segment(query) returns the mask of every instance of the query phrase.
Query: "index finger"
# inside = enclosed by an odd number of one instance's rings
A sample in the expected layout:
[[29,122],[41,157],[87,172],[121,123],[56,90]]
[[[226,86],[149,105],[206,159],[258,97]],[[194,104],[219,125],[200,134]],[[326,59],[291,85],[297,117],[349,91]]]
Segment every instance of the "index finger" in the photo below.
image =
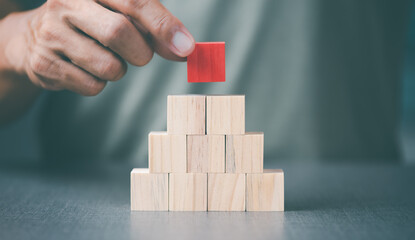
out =
[[160,55],[166,58],[176,60],[182,60],[182,58],[187,57],[194,49],[195,42],[192,36],[180,20],[176,17],[157,0],[127,0],[123,1],[113,0],[99,0],[99,2],[130,17],[149,33],[150,35],[154,50]]

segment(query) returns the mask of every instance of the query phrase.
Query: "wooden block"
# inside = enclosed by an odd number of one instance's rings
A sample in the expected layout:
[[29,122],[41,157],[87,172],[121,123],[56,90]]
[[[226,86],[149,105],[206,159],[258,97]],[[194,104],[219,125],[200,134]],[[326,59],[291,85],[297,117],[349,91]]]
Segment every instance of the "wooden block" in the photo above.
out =
[[200,95],[168,95],[167,112],[167,132],[170,134],[205,134],[205,108],[206,96]]
[[284,172],[280,169],[271,170],[266,169],[263,173],[248,173],[246,177],[247,177],[246,188],[246,207],[247,211],[284,211]]
[[245,211],[245,174],[221,173],[208,173],[208,211]]
[[186,172],[186,135],[170,135],[165,132],[150,132],[148,139],[149,143],[149,167],[150,173]]
[[168,211],[168,173],[149,173],[149,169],[133,169],[131,173],[131,210],[144,211]]
[[244,135],[226,135],[226,172],[237,173],[263,173],[263,160],[264,138],[264,134],[261,132],[251,132]]
[[225,42],[200,42],[195,44],[195,48],[193,52],[187,57],[187,64],[188,82],[225,82]]
[[215,96],[207,96],[207,110],[206,114],[207,122],[207,134],[245,134],[245,95],[217,95]]
[[225,173],[225,135],[188,135],[187,138],[187,172],[200,172],[205,173],[210,172]]
[[169,211],[207,211],[207,173],[169,173]]

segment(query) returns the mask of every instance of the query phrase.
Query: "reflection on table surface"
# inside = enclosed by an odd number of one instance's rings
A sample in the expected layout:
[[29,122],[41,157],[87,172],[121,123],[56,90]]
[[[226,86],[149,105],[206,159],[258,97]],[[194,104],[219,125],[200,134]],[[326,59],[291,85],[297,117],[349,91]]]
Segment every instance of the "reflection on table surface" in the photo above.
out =
[[415,216],[415,166],[383,165],[292,165],[286,164],[279,166],[265,166],[283,168],[285,172],[285,212],[129,212],[129,178],[130,166],[114,166],[95,168],[61,167],[57,169],[34,166],[0,166],[0,239],[168,239],[321,239],[325,238],[348,239],[360,239],[375,238],[379,239],[400,238],[408,238],[414,234]]

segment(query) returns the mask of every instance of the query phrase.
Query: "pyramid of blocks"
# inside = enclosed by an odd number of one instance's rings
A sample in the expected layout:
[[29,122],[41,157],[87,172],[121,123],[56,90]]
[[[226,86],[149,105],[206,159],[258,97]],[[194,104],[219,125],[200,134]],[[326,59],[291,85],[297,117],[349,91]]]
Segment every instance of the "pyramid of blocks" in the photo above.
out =
[[131,173],[131,210],[147,211],[284,211],[284,176],[282,170],[263,170],[263,161],[264,134],[260,132],[245,132],[245,95],[170,95],[167,100],[167,132],[151,132],[148,137],[149,159],[149,169],[133,169]]
[[[131,210],[142,211],[284,211],[284,172],[279,169],[263,169],[264,134],[260,132],[245,132],[245,95],[170,95],[167,99],[167,132],[150,132],[148,138],[148,169],[133,169],[131,173]],[[225,81],[225,47],[223,42],[217,43],[196,43],[195,50],[188,58],[188,82],[218,82]]]

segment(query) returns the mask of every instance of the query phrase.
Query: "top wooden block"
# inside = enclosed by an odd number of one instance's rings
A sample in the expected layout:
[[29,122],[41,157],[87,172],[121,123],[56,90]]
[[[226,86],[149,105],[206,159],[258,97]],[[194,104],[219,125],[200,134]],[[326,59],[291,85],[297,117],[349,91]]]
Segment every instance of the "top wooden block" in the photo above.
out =
[[206,101],[207,109],[206,113],[207,129],[207,134],[227,134],[225,135],[244,134],[245,132],[245,95],[211,95],[207,97]]
[[202,95],[169,95],[167,105],[167,134],[184,134],[191,135],[196,134],[201,135],[205,134],[205,108],[206,96]]
[[188,82],[225,82],[225,42],[200,42],[195,44],[195,48],[193,52],[187,57],[187,62]]

